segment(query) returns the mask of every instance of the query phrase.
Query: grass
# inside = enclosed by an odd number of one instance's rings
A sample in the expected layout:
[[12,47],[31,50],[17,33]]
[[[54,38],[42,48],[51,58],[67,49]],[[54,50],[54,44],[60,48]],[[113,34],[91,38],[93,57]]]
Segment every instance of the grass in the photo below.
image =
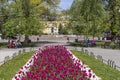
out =
[[11,79],[16,73],[20,68],[21,67],[29,60],[34,53],[35,52],[28,52],[21,54],[15,57],[11,60],[0,66],[0,80],[11,80]]
[[98,60],[93,58],[94,57],[88,56],[89,55],[82,53],[84,52],[76,51],[72,51],[74,54],[76,56],[86,64],[90,66],[89,67],[96,73],[96,75],[102,78],[102,80],[120,80],[120,71],[114,69],[103,63]]

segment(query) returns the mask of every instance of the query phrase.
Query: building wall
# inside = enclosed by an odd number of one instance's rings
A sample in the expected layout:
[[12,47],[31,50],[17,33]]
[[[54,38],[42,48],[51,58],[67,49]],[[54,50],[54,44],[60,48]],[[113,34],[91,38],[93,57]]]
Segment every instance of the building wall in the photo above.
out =
[[63,26],[69,22],[70,21],[44,21],[44,24],[45,28],[43,32],[43,33],[48,34],[59,34],[59,28],[60,24]]

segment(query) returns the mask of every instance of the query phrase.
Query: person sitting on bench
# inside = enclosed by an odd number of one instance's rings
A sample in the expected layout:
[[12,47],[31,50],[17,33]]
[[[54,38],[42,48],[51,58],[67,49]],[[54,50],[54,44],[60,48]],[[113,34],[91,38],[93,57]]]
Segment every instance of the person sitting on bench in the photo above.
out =
[[87,39],[87,46],[91,46],[91,40]]

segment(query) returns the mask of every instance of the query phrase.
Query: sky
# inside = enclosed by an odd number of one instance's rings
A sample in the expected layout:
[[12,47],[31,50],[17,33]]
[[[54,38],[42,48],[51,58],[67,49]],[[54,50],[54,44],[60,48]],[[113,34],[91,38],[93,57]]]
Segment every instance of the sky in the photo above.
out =
[[60,4],[59,5],[61,8],[65,10],[70,8],[71,4],[72,4],[73,0],[61,0]]

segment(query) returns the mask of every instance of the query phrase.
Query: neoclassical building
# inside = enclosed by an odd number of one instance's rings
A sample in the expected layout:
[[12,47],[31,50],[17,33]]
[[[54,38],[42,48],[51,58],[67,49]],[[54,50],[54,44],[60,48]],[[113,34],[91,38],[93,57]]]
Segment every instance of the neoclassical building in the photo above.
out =
[[70,21],[59,20],[57,21],[44,21],[44,24],[45,28],[43,32],[43,33],[48,34],[59,34],[59,32],[61,28],[61,27],[65,27],[65,23],[66,24]]

